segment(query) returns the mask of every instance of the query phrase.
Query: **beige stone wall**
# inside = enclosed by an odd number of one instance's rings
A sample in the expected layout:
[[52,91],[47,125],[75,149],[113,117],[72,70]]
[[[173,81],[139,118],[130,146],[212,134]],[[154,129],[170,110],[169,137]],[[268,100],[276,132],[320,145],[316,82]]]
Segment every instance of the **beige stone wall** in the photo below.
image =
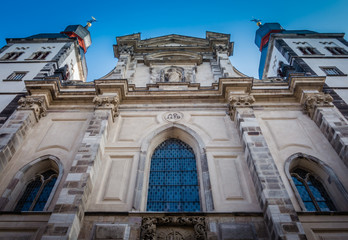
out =
[[[47,211],[52,211],[57,200],[60,190],[64,183],[67,172],[68,173],[80,142],[91,114],[87,112],[51,111],[53,112],[48,112],[46,117],[44,117],[30,129],[26,137],[18,151],[14,155],[11,160],[6,166],[0,176],[0,192],[3,193],[17,172],[31,162],[43,156],[48,155],[54,156],[58,158],[63,167],[62,177],[53,199]],[[5,210],[11,211],[15,205],[16,201],[8,205]],[[15,196],[16,199],[21,196]],[[25,185],[25,181],[21,184]],[[13,193],[19,195],[21,193]]]
[[324,215],[311,214],[299,215],[301,221],[308,240],[344,240],[348,239],[348,220],[347,216],[333,215],[332,216],[323,214]]
[[[178,138],[187,143],[193,148],[196,156],[200,187],[201,203],[203,210],[207,210],[203,186],[204,177],[202,173],[202,162],[207,161],[214,205],[216,212],[233,211],[239,211],[252,212],[260,210],[251,181],[250,174],[244,158],[244,154],[235,125],[227,115],[223,105],[210,110],[194,110],[194,105],[187,104],[186,108],[168,107],[173,111],[165,111],[157,109],[150,111],[142,106],[134,107],[138,111],[121,108],[120,114],[110,128],[104,154],[103,163],[99,170],[96,185],[89,200],[88,211],[146,211],[147,189],[151,156],[155,148],[163,141],[169,138]],[[140,178],[141,193],[137,196],[136,189],[137,178]],[[180,116],[178,120],[166,119],[169,115],[175,113]],[[144,172],[139,172],[140,166],[144,166]],[[135,205],[138,200],[139,206]]]
[[[339,157],[326,138],[315,123],[306,115],[301,111],[285,110],[254,111],[257,117],[264,135],[281,177],[289,194],[296,211],[302,211],[291,184],[290,180],[287,176],[285,166],[287,159],[295,153],[303,153],[314,157],[320,160],[333,170],[334,173],[345,189],[348,189],[348,183],[347,168]],[[324,180],[327,188],[336,207],[340,210],[347,211],[346,201],[341,197],[343,193],[335,194],[335,187],[332,180],[329,180],[327,175]],[[316,172],[317,175],[321,175],[321,172]]]

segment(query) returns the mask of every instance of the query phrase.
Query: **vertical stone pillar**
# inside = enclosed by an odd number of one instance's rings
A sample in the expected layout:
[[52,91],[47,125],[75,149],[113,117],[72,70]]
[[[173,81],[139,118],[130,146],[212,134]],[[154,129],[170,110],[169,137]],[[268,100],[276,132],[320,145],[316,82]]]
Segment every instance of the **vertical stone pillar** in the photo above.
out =
[[20,106],[16,112],[12,115],[0,129],[0,173],[6,165],[10,160],[20,146],[22,142],[23,142],[28,131],[32,126],[38,122],[41,117],[45,115],[46,109],[46,102],[44,97],[39,96],[37,97],[32,97],[20,98],[19,102]]
[[[254,114],[253,109],[245,104],[235,101],[230,108],[234,109],[235,120],[243,145],[248,166],[250,170],[251,174],[259,200],[262,211],[263,210],[265,222],[268,228],[272,240],[273,239],[306,239],[302,226],[292,205],[291,201],[282,181],[265,139],[263,135],[259,124]],[[247,96],[243,96],[244,100]],[[236,97],[237,101],[240,97]]]
[[348,122],[338,111],[332,104],[332,98],[329,94],[317,93],[319,94],[306,95],[304,103],[304,110],[312,119],[317,125],[328,140],[334,149],[347,167],[348,167]]
[[107,130],[109,122],[116,116],[118,104],[118,96],[110,96],[102,97],[96,96],[93,101],[97,105],[92,117],[89,122],[87,129],[79,147],[71,168],[67,175],[63,188],[60,193],[53,212],[49,220],[46,230],[42,239],[77,239],[79,234],[85,213],[87,200],[95,182],[95,175],[102,160],[102,154],[107,135]]

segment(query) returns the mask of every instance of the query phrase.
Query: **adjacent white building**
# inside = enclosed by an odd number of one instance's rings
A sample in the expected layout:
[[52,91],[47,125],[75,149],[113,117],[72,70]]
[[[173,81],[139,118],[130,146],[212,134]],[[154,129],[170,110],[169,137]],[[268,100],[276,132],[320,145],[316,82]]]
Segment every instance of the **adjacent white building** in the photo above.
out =
[[84,54],[91,43],[90,35],[88,29],[79,25],[71,25],[66,28],[64,32],[59,33],[39,34],[23,38],[10,38],[6,39],[7,43],[0,51],[0,126],[5,122],[15,109],[18,101],[21,96],[26,93],[24,81],[37,80],[48,78],[57,78],[64,81],[68,81],[72,79],[79,81],[85,81],[87,76],[87,68]]
[[260,49],[261,53],[261,57],[259,69],[259,77],[264,80],[275,79],[279,81],[286,79],[292,74],[303,74],[306,76],[326,76],[324,91],[330,94],[334,99],[335,106],[347,117],[348,89],[348,43],[344,38],[344,33],[321,33],[305,30],[285,30],[277,23],[267,23],[260,26],[256,34],[255,43]]

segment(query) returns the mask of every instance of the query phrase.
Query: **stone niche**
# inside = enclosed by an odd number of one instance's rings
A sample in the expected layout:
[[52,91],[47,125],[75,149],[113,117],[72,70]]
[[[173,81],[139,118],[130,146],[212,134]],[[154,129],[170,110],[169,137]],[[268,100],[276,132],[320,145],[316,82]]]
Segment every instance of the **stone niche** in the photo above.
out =
[[207,232],[206,225],[204,217],[146,217],[142,219],[141,232],[141,239],[154,240],[156,239],[159,240],[173,239],[178,240],[200,240],[207,239]]
[[196,65],[188,64],[190,65],[166,65],[152,64],[150,68],[151,79],[151,83],[161,82],[168,83],[192,82],[191,83],[195,82],[197,69]]

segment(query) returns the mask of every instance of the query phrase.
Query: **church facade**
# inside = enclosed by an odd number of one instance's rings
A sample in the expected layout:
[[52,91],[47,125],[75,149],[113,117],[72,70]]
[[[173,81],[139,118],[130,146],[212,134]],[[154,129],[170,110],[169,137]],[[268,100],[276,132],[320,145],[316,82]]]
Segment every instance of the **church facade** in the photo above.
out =
[[[6,120],[0,129],[0,156],[1,160],[0,189],[0,238],[39,239],[258,239],[348,239],[348,158],[347,121],[333,104],[333,97],[323,92],[326,77],[291,74],[282,81],[259,80],[246,76],[233,67],[229,59],[233,52],[234,45],[228,34],[206,32],[206,38],[171,35],[142,40],[140,34],[117,37],[117,44],[113,47],[118,63],[109,74],[92,82],[86,82],[78,76],[85,76],[82,58],[84,51],[76,51],[74,75],[67,73],[64,60],[48,74],[24,81],[26,94],[19,97],[18,108]],[[67,28],[64,39],[79,49],[88,46],[88,35],[79,36],[78,28]],[[11,54],[6,46],[1,53],[0,58],[17,66],[16,59],[7,59]],[[56,41],[58,39],[34,37],[34,41]]]

